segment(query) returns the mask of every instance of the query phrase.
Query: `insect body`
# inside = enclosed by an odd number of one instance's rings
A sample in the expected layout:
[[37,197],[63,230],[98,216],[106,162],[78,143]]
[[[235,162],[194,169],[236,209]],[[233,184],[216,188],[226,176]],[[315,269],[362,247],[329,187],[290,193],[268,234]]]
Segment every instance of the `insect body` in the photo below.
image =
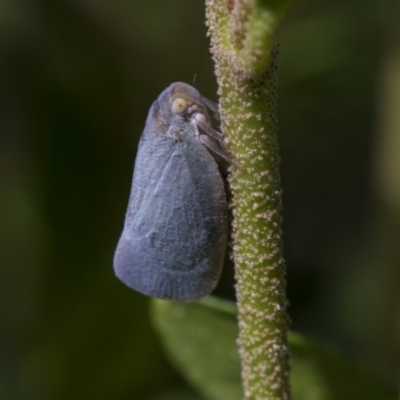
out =
[[117,277],[130,287],[146,295],[161,298],[187,301],[196,300],[211,292],[219,280],[227,242],[227,205],[224,181],[221,175],[219,164],[232,161],[223,146],[221,133],[214,129],[211,115],[218,116],[217,106],[200,95],[197,90],[184,83],[173,83],[163,92],[151,107],[139,145],[135,165],[132,187],[123,230],[114,257],[114,267]]

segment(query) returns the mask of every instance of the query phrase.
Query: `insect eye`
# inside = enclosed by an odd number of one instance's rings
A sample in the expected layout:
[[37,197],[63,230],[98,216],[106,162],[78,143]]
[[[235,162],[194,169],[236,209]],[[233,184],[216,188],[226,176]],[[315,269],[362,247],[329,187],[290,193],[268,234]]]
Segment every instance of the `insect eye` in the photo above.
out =
[[187,110],[189,105],[188,104],[186,100],[182,98],[178,98],[174,100],[172,104],[172,110],[174,113],[179,115],[185,113]]

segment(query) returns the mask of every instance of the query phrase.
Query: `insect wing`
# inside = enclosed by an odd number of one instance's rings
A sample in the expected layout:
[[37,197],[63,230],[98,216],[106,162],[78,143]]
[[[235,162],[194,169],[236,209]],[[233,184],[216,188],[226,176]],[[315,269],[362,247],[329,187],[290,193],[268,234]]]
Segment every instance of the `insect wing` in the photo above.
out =
[[132,188],[123,232],[119,241],[114,259],[114,266],[117,276],[128,286],[146,295],[161,298],[179,300],[196,300],[211,292],[216,285],[220,276],[227,242],[227,205],[224,184],[216,163],[207,150],[191,135],[183,131],[179,140],[166,135],[154,135],[145,137],[140,144],[136,160]]

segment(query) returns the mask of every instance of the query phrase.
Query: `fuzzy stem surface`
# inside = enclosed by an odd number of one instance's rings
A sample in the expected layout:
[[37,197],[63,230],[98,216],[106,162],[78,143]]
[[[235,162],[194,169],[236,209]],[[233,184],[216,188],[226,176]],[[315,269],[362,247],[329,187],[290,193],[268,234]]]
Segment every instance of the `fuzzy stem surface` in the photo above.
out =
[[[264,42],[263,55],[252,60],[254,53],[244,54],[249,39],[256,10],[252,1],[231,2],[224,0],[206,0],[207,22],[219,88],[222,127],[230,153],[243,167],[231,167],[229,183],[232,194],[233,224],[233,249],[239,317],[239,348],[242,364],[242,377],[245,400],[277,400],[290,399],[288,350],[287,339],[288,325],[285,272],[282,245],[281,190],[279,168],[279,152],[277,139],[276,90],[277,85],[276,66],[277,47],[272,45],[271,34]],[[244,26],[235,25],[235,18],[244,20]],[[257,68],[248,68],[247,64],[258,63]],[[241,53],[247,62],[240,61]],[[262,63],[266,67],[259,73]],[[246,31],[245,35],[240,34],[241,30]]]

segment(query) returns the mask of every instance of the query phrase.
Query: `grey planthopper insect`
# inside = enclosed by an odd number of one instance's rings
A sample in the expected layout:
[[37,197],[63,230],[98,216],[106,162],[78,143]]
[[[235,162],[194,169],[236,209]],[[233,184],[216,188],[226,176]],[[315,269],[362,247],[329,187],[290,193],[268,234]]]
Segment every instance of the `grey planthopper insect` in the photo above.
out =
[[222,141],[222,135],[214,126],[219,117],[217,105],[204,97],[195,89],[188,84],[177,82],[170,85],[151,106],[138,148],[130,197],[123,230],[114,257],[114,267],[117,277],[128,286],[146,295],[166,299],[192,301],[203,297],[213,290],[220,277],[227,243],[228,223],[225,183],[221,173],[228,163],[236,163],[229,156]]

